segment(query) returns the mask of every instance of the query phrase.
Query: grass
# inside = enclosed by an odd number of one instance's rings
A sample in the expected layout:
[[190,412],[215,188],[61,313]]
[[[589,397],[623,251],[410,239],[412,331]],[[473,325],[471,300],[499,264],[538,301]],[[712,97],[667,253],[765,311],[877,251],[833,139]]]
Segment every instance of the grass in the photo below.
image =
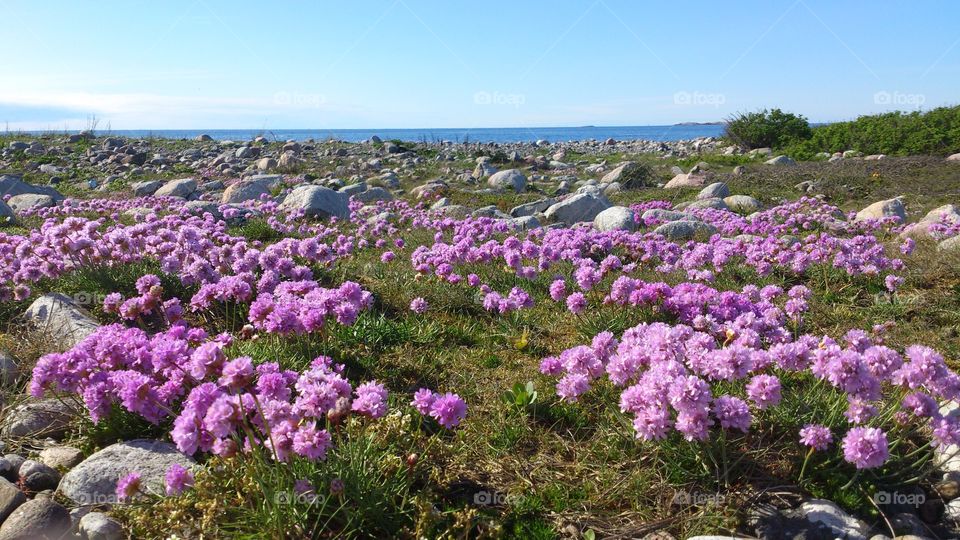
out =
[[[440,284],[432,277],[414,277],[406,260],[414,246],[431,243],[430,234],[406,234],[408,246],[391,265],[380,264],[377,250],[360,251],[329,269],[315,269],[319,280],[327,284],[353,279],[375,294],[376,304],[351,327],[330,324],[322,334],[292,338],[269,336],[237,342],[229,352],[300,370],[321,353],[346,364],[351,380],[378,379],[394,392],[391,406],[401,413],[378,425],[354,421],[337,433],[337,446],[326,462],[276,465],[255,454],[233,459],[209,458],[192,494],[117,509],[136,537],[160,537],[178,531],[215,537],[455,537],[560,538],[569,524],[602,536],[664,530],[679,536],[735,530],[757,493],[797,476],[804,458],[795,440],[798,427],[809,421],[844,425],[838,396],[815,381],[800,377],[785,380],[787,400],[764,416],[764,431],[724,438],[711,445],[694,445],[675,435],[658,444],[635,441],[629,421],[617,409],[617,389],[601,383],[577,404],[561,403],[553,393],[553,380],[538,373],[539,360],[608,330],[617,334],[639,322],[666,319],[650,311],[604,306],[577,318],[547,298],[550,272],[528,283],[494,265],[472,265],[462,273],[475,272],[500,292],[519,284],[536,298],[536,307],[504,318],[486,313],[468,288]],[[773,275],[760,279],[749,269],[729,268],[718,276],[717,289],[738,289],[747,283],[791,285],[806,282],[815,292],[805,332],[841,336],[847,329],[896,320],[890,341],[898,348],[918,341],[960,358],[960,259],[938,253],[932,243],[922,243],[907,261],[906,286],[892,298],[882,293],[875,280],[851,278],[835,270],[816,269],[805,276]],[[875,200],[905,193],[912,216],[960,196],[960,167],[931,158],[901,158],[878,162],[804,163],[796,167],[775,169],[741,157],[711,156],[703,158],[734,193],[752,195],[767,203],[799,196],[793,185],[805,180],[819,181],[821,195],[848,211]],[[188,301],[193,292],[149,262],[105,268],[85,268],[35,287],[34,298],[46,290],[100,297],[112,291],[132,295],[136,278],[148,272],[162,276],[164,289]],[[407,405],[411,393],[421,386],[459,393],[471,406],[463,429],[448,435],[418,417]],[[872,511],[862,493],[843,488],[853,471],[817,456],[799,489],[868,514]],[[100,426],[81,426],[77,434],[87,452],[133,434],[163,432],[118,414]],[[475,195],[453,190],[451,200],[474,207],[493,204],[504,211],[542,195]],[[887,468],[863,480],[872,488],[897,480],[897,470],[924,472],[903,458],[918,438],[913,433],[903,436],[908,443]],[[644,189],[615,195],[618,204],[665,198],[688,200],[694,193]],[[238,328],[242,314],[225,310],[199,314],[194,322],[216,329]],[[530,380],[539,394],[536,402],[518,409],[502,401],[503,393]],[[230,232],[268,243],[280,237],[264,220],[254,220]],[[307,478],[324,498],[322,504],[300,503],[290,496],[294,481]],[[672,504],[677,492],[727,495],[723,503],[688,506]],[[11,332],[25,303],[5,304],[0,319]],[[440,166],[432,162],[403,182],[407,188],[440,172]],[[676,283],[684,276],[664,276],[648,268],[634,277]],[[431,307],[424,316],[409,311],[410,298],[423,296]],[[495,504],[477,505],[474,497],[480,492],[500,494]],[[332,479],[344,480],[345,492],[333,497],[328,491]],[[662,174],[671,165],[692,166],[692,159],[656,163]],[[744,176],[731,176],[730,168],[746,163]],[[112,320],[91,303],[92,312],[104,322]],[[412,453],[419,455],[413,468],[405,464]]]

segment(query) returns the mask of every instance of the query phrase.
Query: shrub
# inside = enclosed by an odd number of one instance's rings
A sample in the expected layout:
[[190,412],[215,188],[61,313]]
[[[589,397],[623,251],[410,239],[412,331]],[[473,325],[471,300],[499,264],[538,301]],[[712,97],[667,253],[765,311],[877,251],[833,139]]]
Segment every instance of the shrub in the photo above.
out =
[[739,113],[728,119],[724,132],[724,136],[740,146],[752,149],[766,147],[781,147],[793,142],[808,139],[811,135],[811,129],[806,118],[802,116],[784,112],[779,109],[773,109],[749,113]]

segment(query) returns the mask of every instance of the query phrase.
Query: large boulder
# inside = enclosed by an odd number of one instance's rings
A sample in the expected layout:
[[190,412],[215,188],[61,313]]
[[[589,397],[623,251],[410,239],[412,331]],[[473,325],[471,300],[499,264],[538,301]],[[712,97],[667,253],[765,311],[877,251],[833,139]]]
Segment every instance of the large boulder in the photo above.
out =
[[163,185],[163,182],[156,180],[150,181],[142,181],[131,184],[131,186],[133,193],[136,197],[144,197],[152,195]]
[[735,212],[743,214],[749,214],[760,210],[762,207],[761,203],[753,197],[745,195],[732,195],[724,198],[723,201],[729,209]]
[[49,497],[31,499],[15,509],[0,527],[0,540],[56,539],[60,538],[68,533],[71,526],[70,513],[65,507],[55,502]]
[[868,206],[856,214],[855,220],[859,221],[871,219],[879,219],[889,217],[897,217],[901,223],[905,220],[906,216],[905,207],[899,197],[893,199],[885,200],[876,202]]
[[279,208],[290,211],[297,210],[303,210],[306,216],[310,217],[321,218],[337,217],[343,219],[349,218],[350,212],[346,195],[322,186],[307,185],[298,187],[286,196]]
[[728,210],[729,208],[722,198],[708,198],[706,199],[701,199],[688,202],[681,205],[676,205],[676,208],[685,210],[694,209],[707,209]]
[[664,187],[664,189],[674,189],[690,187],[702,187],[706,182],[706,178],[704,175],[692,173],[688,174],[683,173],[679,173],[672,178]]
[[645,222],[647,221],[660,222],[669,222],[683,220],[692,220],[699,221],[699,219],[691,214],[678,211],[655,208],[647,210],[641,215],[641,220]]
[[571,196],[550,206],[544,213],[548,221],[560,222],[571,224],[586,221],[592,222],[600,212],[612,206],[606,198],[589,193],[579,193]]
[[541,213],[557,202],[555,198],[547,198],[528,203],[522,204],[511,209],[510,216],[517,217],[532,216],[537,213]]
[[0,524],[17,508],[27,501],[26,497],[21,490],[5,478],[0,477]]
[[818,499],[811,499],[802,503],[799,509],[799,514],[809,522],[813,524],[820,524],[829,528],[836,537],[851,540],[865,540],[870,537],[870,527],[864,522],[846,513],[835,503],[828,500]]
[[707,186],[699,192],[696,199],[724,198],[730,195],[730,190],[726,183],[722,182],[716,182]]
[[65,197],[54,188],[47,186],[41,186],[25,183],[18,177],[10,175],[2,175],[0,178],[0,198],[10,194],[11,197],[24,194],[34,194],[47,195],[58,202],[64,200]]
[[233,204],[240,203],[251,200],[258,200],[263,196],[270,196],[269,183],[264,181],[249,179],[241,180],[227,187],[221,198],[221,204]]
[[951,155],[946,158],[947,161],[958,162],[960,162],[960,153],[956,153]]
[[659,234],[671,241],[681,241],[690,240],[698,237],[705,238],[711,236],[716,233],[716,228],[711,225],[699,221],[687,220],[679,220],[662,224],[655,229],[654,233]]
[[50,195],[44,194],[22,194],[11,197],[7,202],[9,206],[17,215],[27,211],[40,208],[46,208],[55,206],[56,202]]
[[371,188],[353,195],[353,198],[368,204],[379,201],[392,201],[394,198],[391,192],[381,187],[371,187]]
[[50,438],[59,439],[67,432],[77,413],[62,401],[56,398],[49,398],[35,401],[31,400],[18,405],[6,414],[0,429],[0,434],[6,439],[27,438]]
[[784,155],[780,155],[772,158],[764,162],[768,165],[785,166],[793,166],[797,164],[793,159],[789,157]]
[[960,252],[960,235],[957,235],[942,241],[938,245],[938,249],[942,251],[953,252]]
[[621,164],[603,176],[600,182],[605,184],[618,183],[623,187],[629,189],[644,187],[650,184],[652,175],[651,170],[645,165],[635,162],[628,161]]
[[928,236],[930,233],[930,228],[937,223],[950,224],[960,223],[960,209],[956,206],[952,204],[947,204],[934,209],[929,212],[918,222],[906,226],[899,236],[902,238]]
[[634,216],[634,212],[629,208],[618,206],[614,206],[604,210],[597,215],[594,220],[594,228],[600,231],[608,231],[619,230],[632,231],[636,230],[636,222]]
[[495,189],[501,190],[512,189],[517,193],[521,193],[526,189],[527,179],[519,169],[509,169],[497,172],[491,175],[488,180],[488,185]]
[[198,185],[196,180],[192,178],[182,178],[184,179],[171,180],[159,188],[154,192],[154,196],[160,197],[165,196],[187,198],[197,190]]
[[64,350],[72,347],[94,332],[99,326],[96,320],[85,310],[74,303],[72,299],[60,293],[48,293],[35,300],[28,308],[25,313],[25,317],[36,325],[40,331],[54,342],[55,346]]
[[95,453],[65,474],[59,486],[59,491],[68,498],[79,505],[88,505],[111,504],[116,502],[116,484],[119,479],[133,472],[140,473],[142,485],[148,492],[162,493],[164,488],[164,477],[171,465],[176,464],[189,468],[195,464],[194,460],[181,452],[172,444],[155,440],[139,439],[114,444]]

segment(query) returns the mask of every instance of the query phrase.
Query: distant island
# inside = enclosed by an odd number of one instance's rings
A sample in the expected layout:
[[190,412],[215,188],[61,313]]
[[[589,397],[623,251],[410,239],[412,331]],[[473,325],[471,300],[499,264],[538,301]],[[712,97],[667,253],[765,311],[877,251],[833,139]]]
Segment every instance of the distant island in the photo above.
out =
[[722,125],[726,122],[720,121],[715,121],[713,122],[685,122],[674,124],[676,126],[697,126],[718,125]]

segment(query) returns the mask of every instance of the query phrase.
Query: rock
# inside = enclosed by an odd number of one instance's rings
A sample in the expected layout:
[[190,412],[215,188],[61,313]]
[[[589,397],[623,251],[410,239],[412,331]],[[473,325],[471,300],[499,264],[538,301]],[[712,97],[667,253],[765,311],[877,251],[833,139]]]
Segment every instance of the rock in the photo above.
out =
[[198,183],[192,178],[184,178],[170,181],[166,183],[154,192],[155,197],[167,196],[187,198],[197,190]]
[[960,153],[956,153],[951,155],[946,158],[947,161],[958,162],[960,162]]
[[218,205],[214,202],[199,200],[187,201],[183,206],[183,210],[187,213],[201,216],[205,213],[210,213],[215,219],[219,220],[223,218]]
[[7,202],[8,206],[17,214],[21,214],[25,211],[40,208],[54,207],[56,203],[51,196],[43,194],[22,194],[11,197]]
[[505,214],[501,211],[494,205],[490,205],[476,209],[470,214],[474,217],[486,217],[498,219],[510,219],[510,216]]
[[633,211],[628,208],[620,206],[614,206],[604,210],[597,215],[594,220],[594,228],[600,231],[606,231],[621,230],[632,231],[636,230],[636,224]]
[[700,220],[691,214],[677,211],[662,209],[651,209],[644,212],[641,216],[641,221],[656,221],[669,222],[681,220],[693,220],[698,221]]
[[0,225],[16,223],[16,214],[14,210],[4,201],[0,200]]
[[30,492],[40,492],[46,490],[52,490],[56,489],[60,481],[60,473],[50,466],[35,460],[26,460],[20,467],[18,472],[22,483],[25,489]]
[[338,190],[340,192],[350,196],[366,191],[369,188],[365,182],[358,182],[358,183],[346,185]]
[[673,177],[664,187],[664,189],[675,189],[689,187],[702,187],[706,182],[706,177],[698,174],[687,174],[681,173]]
[[488,184],[492,188],[500,190],[505,189],[512,189],[517,193],[521,193],[526,189],[527,179],[518,169],[508,169],[506,170],[497,172],[489,177]]
[[670,241],[681,241],[690,240],[696,237],[709,237],[716,233],[716,228],[711,225],[699,221],[685,220],[679,220],[665,223],[657,227],[653,232],[663,236]]
[[126,537],[122,527],[119,523],[109,518],[106,514],[99,512],[89,512],[80,519],[79,530],[82,536],[88,540],[121,540]]
[[418,199],[444,195],[449,191],[449,186],[443,181],[435,180],[437,181],[431,181],[419,186],[417,186],[410,190],[410,194]]
[[35,300],[26,311],[25,317],[38,327],[41,332],[52,340],[56,347],[65,350],[71,348],[95,331],[99,326],[96,320],[85,310],[76,305],[69,297],[59,293],[49,293]]
[[868,206],[856,214],[855,220],[859,221],[871,219],[879,219],[887,217],[898,217],[900,222],[904,221],[906,217],[905,208],[899,197],[892,199],[879,201]]
[[271,169],[274,169],[278,166],[278,162],[274,158],[266,157],[257,161],[256,168],[261,171],[267,171]]
[[47,195],[57,202],[63,201],[65,197],[55,189],[48,186],[40,186],[26,183],[16,176],[6,175],[0,175],[0,198],[6,195],[15,196],[25,194],[32,194]]
[[67,446],[55,446],[46,448],[39,453],[39,460],[43,463],[55,469],[69,469],[80,463],[84,457],[82,451],[76,448]]
[[696,200],[685,204],[682,208],[677,204],[677,209],[707,209],[728,210],[728,207],[724,201],[724,200],[717,198],[708,198],[704,199]]
[[533,216],[521,216],[508,219],[508,223],[512,229],[522,231],[535,229],[541,227],[539,220]]
[[0,540],[21,540],[45,538],[56,539],[67,533],[71,525],[69,512],[66,508],[49,498],[36,498],[21,505],[13,511],[0,527]]
[[288,151],[282,154],[277,162],[276,167],[283,170],[290,170],[295,169],[302,164],[302,160],[293,153]]
[[336,217],[342,219],[348,219],[350,215],[347,196],[325,187],[308,185],[298,187],[288,194],[279,207],[285,210],[303,210],[308,217],[321,218]]
[[537,213],[543,212],[552,205],[557,202],[555,198],[547,198],[513,207],[510,212],[511,216],[516,217],[531,216]]
[[211,136],[207,134],[200,134],[195,137],[195,141],[200,142],[206,142],[211,141],[213,140]]
[[938,245],[938,250],[951,252],[960,251],[960,235],[941,241]]
[[960,211],[954,204],[947,204],[929,211],[919,222],[907,225],[900,234],[901,238],[926,236],[930,236],[930,228],[937,223],[947,223],[951,224],[960,223]]
[[221,198],[221,204],[236,204],[251,200],[258,200],[263,196],[270,196],[269,184],[263,181],[251,179],[241,180],[227,187]]
[[[69,406],[55,398],[36,401],[28,401],[16,407],[5,416],[0,433],[6,438],[17,438],[28,437],[41,438],[48,437],[56,439],[62,437],[68,429],[75,413]],[[15,464],[18,470],[20,464]]]
[[23,492],[8,480],[0,478],[0,523],[4,520],[17,508],[27,501],[27,499]]
[[4,462],[10,467],[9,469],[5,468],[2,469],[2,473],[3,477],[12,482],[17,482],[19,479],[19,468],[26,460],[26,458],[17,454],[7,454],[3,456],[3,460],[0,464]]
[[732,195],[724,198],[723,201],[729,209],[735,212],[743,214],[749,214],[758,211],[762,208],[762,204],[756,199],[750,196],[742,195]]
[[620,183],[625,189],[634,189],[647,186],[650,182],[651,173],[649,168],[639,163],[627,161],[621,164],[601,178],[601,183],[611,184],[615,182]]
[[393,194],[381,187],[374,187],[357,194],[353,195],[354,198],[367,204],[379,201],[390,201],[394,199]]
[[155,181],[149,181],[137,182],[131,185],[134,195],[138,197],[144,197],[152,195],[164,184],[160,181],[153,180]]
[[0,349],[0,385],[7,387],[14,385],[19,377],[19,362],[7,351]]
[[946,504],[944,511],[944,516],[954,522],[960,522],[960,498],[953,500]]
[[779,155],[764,162],[768,165],[785,166],[794,166],[797,164],[794,160],[789,157],[784,155]]
[[544,213],[545,217],[550,221],[572,224],[584,221],[593,221],[599,213],[613,205],[604,197],[586,193],[580,193],[569,197],[548,207]]
[[60,491],[71,500],[80,505],[109,504],[116,502],[116,481],[132,472],[140,473],[143,487],[148,491],[162,494],[164,487],[164,477],[170,466],[176,463],[188,468],[194,465],[193,459],[178,451],[175,446],[169,443],[153,440],[140,439],[114,444],[95,453],[68,472],[60,483]]
[[730,195],[729,187],[724,182],[715,182],[717,183],[710,184],[698,193],[696,199],[704,199],[719,198],[721,199]]
[[854,540],[867,540],[870,528],[867,524],[849,515],[833,502],[821,499],[810,499],[801,504],[800,513],[808,522],[821,524],[829,528],[839,537]]
[[745,166],[741,165],[737,165],[732,171],[733,176],[741,176],[745,174],[746,170]]
[[498,169],[491,164],[487,162],[479,162],[473,171],[472,176],[476,179],[482,179],[493,175],[497,173]]

